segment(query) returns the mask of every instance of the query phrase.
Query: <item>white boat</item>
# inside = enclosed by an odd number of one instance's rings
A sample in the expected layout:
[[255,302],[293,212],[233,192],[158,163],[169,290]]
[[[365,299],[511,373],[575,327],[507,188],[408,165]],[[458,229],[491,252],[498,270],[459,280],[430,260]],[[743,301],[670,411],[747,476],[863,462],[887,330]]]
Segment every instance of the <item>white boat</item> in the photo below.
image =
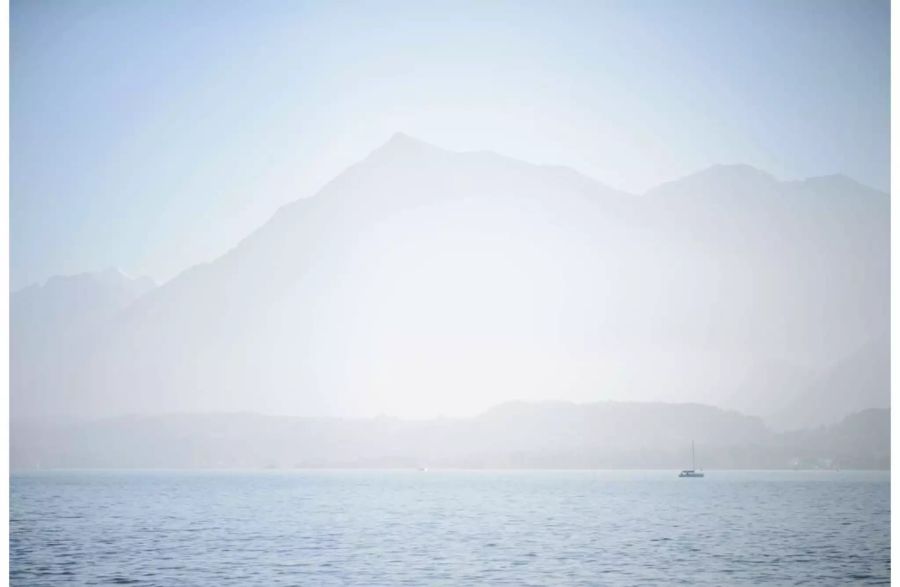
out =
[[690,469],[682,470],[679,475],[680,478],[704,478],[704,472],[696,470],[695,459],[695,453],[694,442],[692,439],[692,468]]

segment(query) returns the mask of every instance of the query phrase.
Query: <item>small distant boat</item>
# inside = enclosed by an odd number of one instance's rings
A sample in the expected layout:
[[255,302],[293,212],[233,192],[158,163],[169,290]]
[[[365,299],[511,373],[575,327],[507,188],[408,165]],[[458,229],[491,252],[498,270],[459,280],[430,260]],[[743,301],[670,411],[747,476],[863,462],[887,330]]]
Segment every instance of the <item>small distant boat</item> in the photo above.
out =
[[703,478],[705,473],[696,470],[695,459],[695,453],[694,442],[692,439],[692,468],[690,469],[682,470],[679,475],[680,478]]

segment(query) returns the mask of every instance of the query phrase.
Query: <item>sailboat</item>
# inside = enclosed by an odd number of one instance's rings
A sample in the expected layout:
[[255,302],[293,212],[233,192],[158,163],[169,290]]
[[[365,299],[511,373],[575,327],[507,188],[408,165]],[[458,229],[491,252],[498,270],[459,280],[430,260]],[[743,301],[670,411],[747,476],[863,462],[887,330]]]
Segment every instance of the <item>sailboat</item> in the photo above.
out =
[[679,475],[679,477],[686,478],[703,478],[704,474],[701,470],[699,473],[696,469],[695,460],[695,453],[694,442],[693,439],[691,444],[692,450],[692,468],[690,469],[682,470]]

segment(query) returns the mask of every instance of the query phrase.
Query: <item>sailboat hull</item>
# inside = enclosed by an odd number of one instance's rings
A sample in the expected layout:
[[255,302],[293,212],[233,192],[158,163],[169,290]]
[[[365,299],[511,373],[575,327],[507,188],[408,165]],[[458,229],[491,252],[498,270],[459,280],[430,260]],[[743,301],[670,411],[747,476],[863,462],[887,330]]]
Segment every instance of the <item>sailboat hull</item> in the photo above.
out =
[[680,478],[703,478],[705,474],[701,472],[697,472],[693,470],[683,470],[679,475]]

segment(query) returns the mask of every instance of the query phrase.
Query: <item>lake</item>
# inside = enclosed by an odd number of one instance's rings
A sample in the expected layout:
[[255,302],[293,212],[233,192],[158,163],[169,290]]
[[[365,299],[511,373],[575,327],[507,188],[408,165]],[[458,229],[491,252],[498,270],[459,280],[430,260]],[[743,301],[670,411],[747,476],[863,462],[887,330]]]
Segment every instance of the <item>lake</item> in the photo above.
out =
[[40,471],[11,475],[10,576],[12,585],[98,584],[173,585],[510,585],[705,584],[712,585],[888,583],[890,575],[890,481],[888,472],[708,471],[706,479],[678,479],[676,471],[126,471]]

